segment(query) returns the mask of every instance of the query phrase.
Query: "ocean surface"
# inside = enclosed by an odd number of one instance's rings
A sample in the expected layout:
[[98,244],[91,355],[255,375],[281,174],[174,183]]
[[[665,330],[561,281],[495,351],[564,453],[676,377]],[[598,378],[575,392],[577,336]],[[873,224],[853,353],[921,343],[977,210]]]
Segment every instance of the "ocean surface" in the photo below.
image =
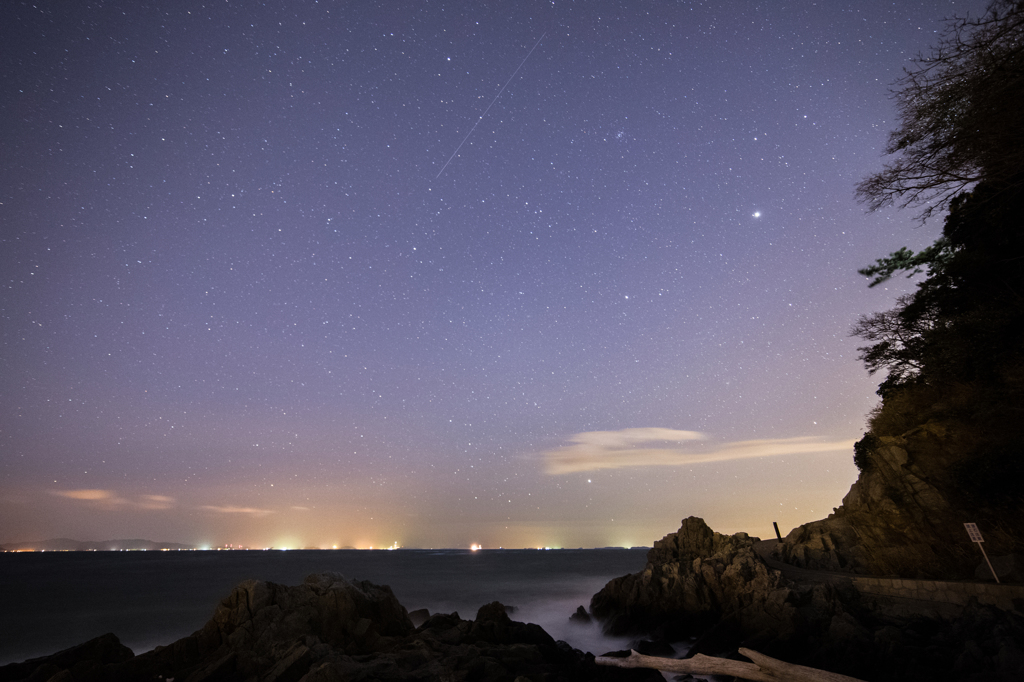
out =
[[496,600],[516,608],[512,619],[540,624],[551,636],[596,655],[627,646],[629,639],[603,637],[596,626],[580,626],[567,620],[580,604],[588,608],[590,598],[612,578],[644,569],[646,549],[609,549],[601,550],[348,550],[0,553],[0,665],[52,653],[111,631],[137,654],[170,643],[201,628],[237,583],[253,578],[290,585],[299,584],[309,573],[336,571],[348,577],[390,586],[407,611],[426,608],[432,613],[458,612],[463,619],[474,619],[479,606]]

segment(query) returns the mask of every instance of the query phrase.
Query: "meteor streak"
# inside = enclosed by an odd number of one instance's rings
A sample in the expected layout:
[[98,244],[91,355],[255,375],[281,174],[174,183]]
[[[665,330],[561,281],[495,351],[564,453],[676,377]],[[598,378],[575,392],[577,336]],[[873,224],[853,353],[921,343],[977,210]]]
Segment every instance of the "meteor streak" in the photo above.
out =
[[499,91],[485,110],[476,121],[467,135],[457,147],[434,179],[437,180],[454,158],[458,152],[475,130],[480,121],[485,117],[489,110],[507,87],[546,35],[545,31]]

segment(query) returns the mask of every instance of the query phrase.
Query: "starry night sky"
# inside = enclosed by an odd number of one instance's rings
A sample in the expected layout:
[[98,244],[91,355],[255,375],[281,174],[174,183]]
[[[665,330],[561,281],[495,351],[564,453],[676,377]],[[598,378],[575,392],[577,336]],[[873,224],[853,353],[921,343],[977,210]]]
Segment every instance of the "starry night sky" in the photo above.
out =
[[911,57],[933,45],[945,16],[983,11],[985,1],[670,2],[663,0],[563,2],[245,2],[205,1],[5,3],[0,55],[0,540],[146,538],[211,545],[489,547],[647,545],[696,514],[718,531],[769,535],[830,514],[856,477],[851,450],[877,397],[848,331],[859,315],[886,308],[914,284],[904,279],[870,291],[856,269],[902,246],[919,248],[936,238],[941,220],[918,225],[911,211],[868,214],[853,196],[854,183],[878,168],[895,112],[887,91]]

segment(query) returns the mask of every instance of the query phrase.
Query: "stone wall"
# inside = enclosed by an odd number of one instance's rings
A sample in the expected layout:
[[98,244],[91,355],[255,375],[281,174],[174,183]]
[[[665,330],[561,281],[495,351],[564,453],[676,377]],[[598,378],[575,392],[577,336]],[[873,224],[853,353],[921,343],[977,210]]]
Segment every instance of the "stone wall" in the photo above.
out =
[[974,598],[981,604],[990,605],[1008,611],[1024,611],[1024,586],[961,582],[854,576],[852,580],[854,587],[863,594],[943,602],[963,606]]

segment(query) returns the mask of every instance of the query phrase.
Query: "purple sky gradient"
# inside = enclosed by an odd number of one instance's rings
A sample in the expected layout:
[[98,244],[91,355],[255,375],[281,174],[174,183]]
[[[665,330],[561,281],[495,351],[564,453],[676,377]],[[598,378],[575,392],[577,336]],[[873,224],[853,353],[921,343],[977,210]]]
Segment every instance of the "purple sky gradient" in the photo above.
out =
[[937,236],[939,219],[918,227],[912,212],[866,213],[853,197],[854,183],[876,169],[895,113],[887,89],[911,57],[933,45],[945,16],[983,11],[984,2],[652,2],[140,2],[11,3],[0,32],[0,541],[142,537],[165,541],[263,546],[590,546],[651,544],[689,515],[703,516],[715,530],[767,536],[831,513],[856,477],[850,443],[861,436],[877,383],[860,365],[849,329],[859,315],[886,308],[913,284],[903,279],[870,291],[856,269],[904,245],[919,249]]

